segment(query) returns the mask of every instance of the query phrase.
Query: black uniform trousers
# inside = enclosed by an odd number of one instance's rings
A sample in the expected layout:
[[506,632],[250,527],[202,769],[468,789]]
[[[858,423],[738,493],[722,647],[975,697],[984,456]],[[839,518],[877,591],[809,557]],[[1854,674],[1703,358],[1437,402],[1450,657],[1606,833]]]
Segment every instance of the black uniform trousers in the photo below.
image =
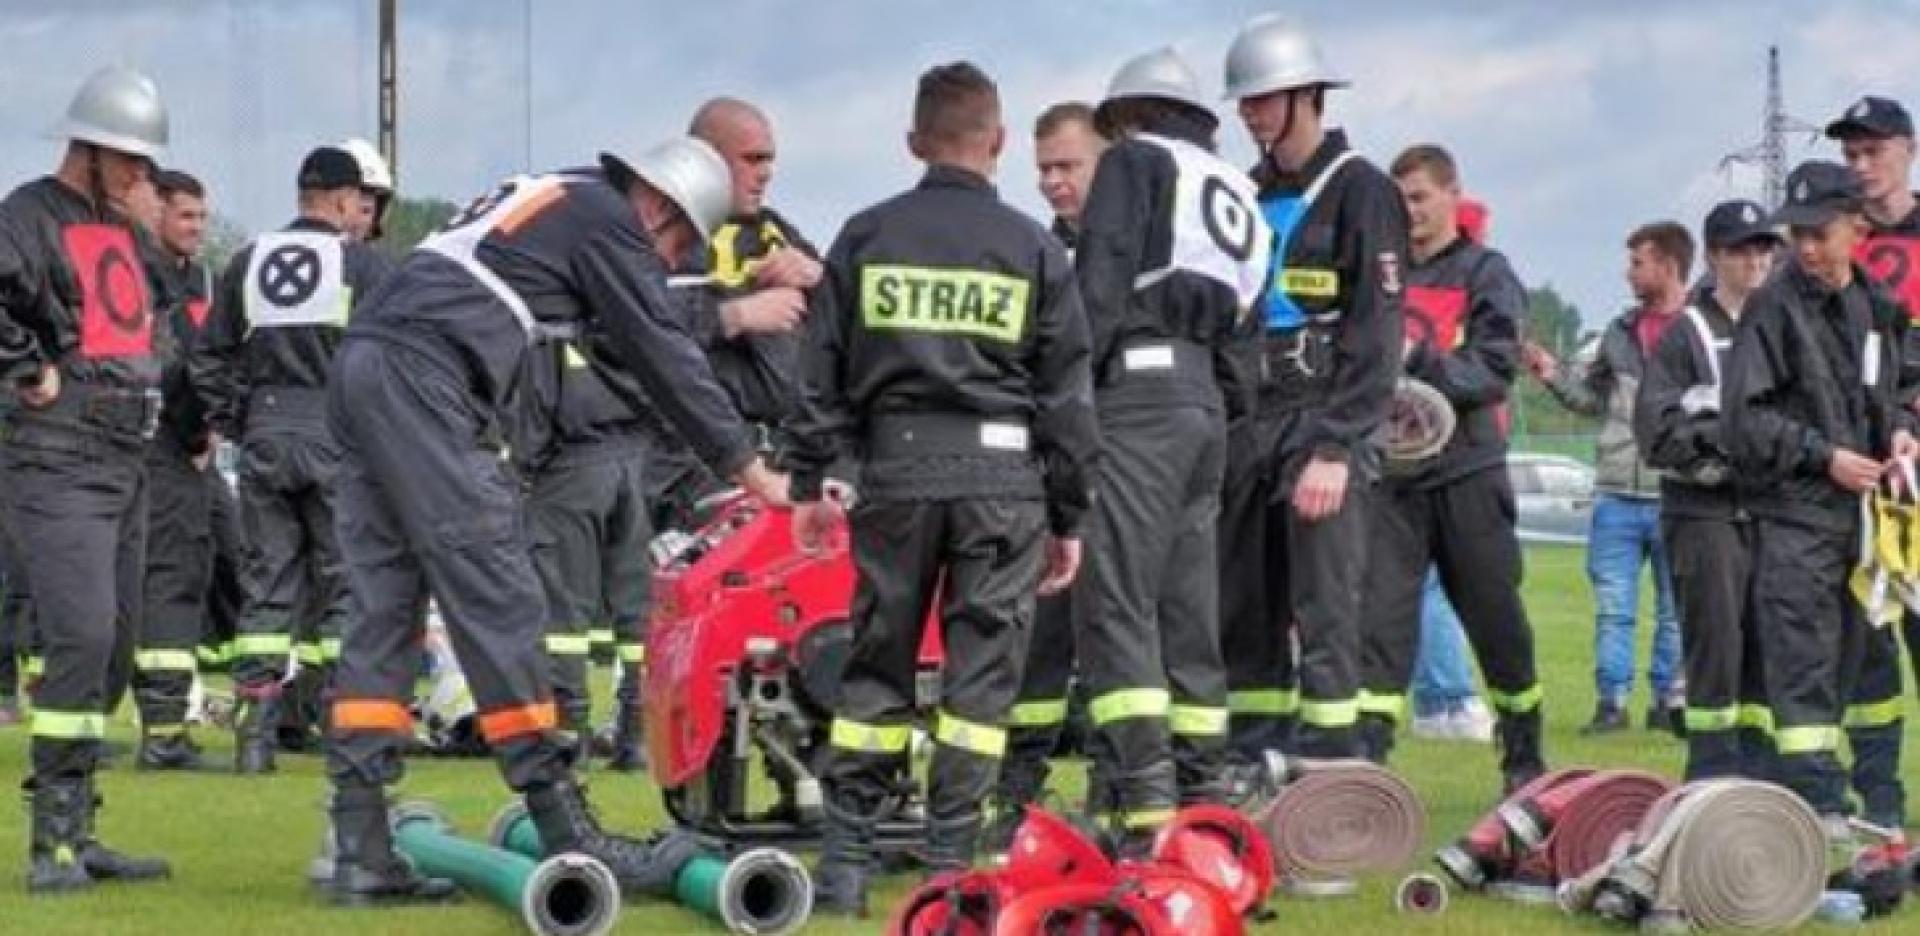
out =
[[1851,784],[1866,819],[1887,828],[1904,828],[1906,821],[1906,793],[1900,773],[1903,758],[1905,696],[1902,675],[1902,651],[1896,626],[1868,627],[1861,653],[1860,668],[1842,721],[1852,757]]
[[1225,447],[1225,422],[1216,410],[1190,406],[1101,410],[1102,457],[1086,539],[1088,563],[1076,592],[1076,639],[1092,725],[1093,803],[1111,806],[1122,826],[1148,829],[1165,821],[1179,802],[1219,799],[1228,720],[1226,679],[1219,643],[1216,529]]
[[590,716],[588,670],[591,628],[613,628],[624,652],[627,646],[642,646],[650,580],[648,546],[652,529],[646,501],[645,444],[629,440],[563,450],[527,480],[527,507],[533,543],[533,562],[541,580],[548,610],[546,649],[552,661],[552,681],[562,720],[570,730],[586,730]]
[[210,489],[204,473],[193,465],[191,456],[170,437],[164,434],[150,444],[146,459],[149,482],[148,544],[143,580],[143,611],[134,685],[143,731],[152,734],[176,733],[184,728],[190,694],[198,665],[196,651],[205,627],[214,552]]
[[[1533,632],[1520,597],[1523,558],[1515,531],[1515,505],[1510,479],[1502,463],[1430,488],[1391,482],[1380,485],[1370,509],[1371,536],[1362,617],[1364,623],[1362,717],[1387,722],[1379,740],[1390,748],[1392,726],[1402,719],[1419,647],[1422,589],[1429,566],[1435,567],[1448,598],[1456,609],[1487,683],[1489,700],[1502,718],[1536,717],[1543,697],[1536,670]],[[1512,770],[1537,771],[1543,764],[1508,764]]]
[[235,641],[234,680],[239,691],[249,694],[274,693],[286,675],[289,657],[296,643],[311,647],[302,663],[328,663],[335,657],[349,606],[335,530],[335,480],[341,452],[326,424],[323,393],[312,389],[256,388],[251,396],[239,471],[239,499],[247,547],[244,575],[246,600]]
[[0,596],[0,655],[0,695],[12,697],[21,692],[44,672],[44,661],[33,621],[31,597],[21,556],[11,531],[10,484],[0,484],[0,585],[5,591]]
[[199,655],[203,671],[209,667],[225,668],[230,662],[240,614],[244,609],[245,593],[242,575],[245,557],[244,538],[234,486],[216,469],[211,467],[202,475],[207,489],[208,519],[212,542],[211,579],[207,596],[205,626],[200,636]]
[[1071,591],[1038,599],[1019,692],[1009,714],[1007,753],[1002,763],[995,798],[1002,807],[1022,806],[1037,801],[1050,773],[1049,760],[1058,750],[1066,732],[1076,660]]
[[1755,521],[1744,513],[1726,518],[1662,515],[1662,530],[1672,561],[1673,582],[1680,612],[1687,684],[1687,781],[1738,776],[1767,780],[1774,776],[1771,728],[1759,627],[1749,609],[1755,561]]
[[1004,722],[1017,694],[1044,563],[1045,504],[1039,500],[866,501],[855,506],[850,521],[857,580],[851,612],[855,638],[842,679],[824,776],[830,800],[845,813],[870,817],[906,781],[915,710],[916,677],[923,630],[938,589],[944,655],[939,707],[932,730],[935,748],[928,778],[928,812],[936,822],[962,822],[979,818],[981,805],[991,789],[1006,745]]
[[328,416],[343,453],[336,489],[337,519],[353,607],[335,677],[327,770],[336,783],[386,784],[398,780],[412,729],[408,707],[420,668],[426,602],[435,599],[476,702],[478,726],[494,751],[509,785],[517,790],[569,776],[567,745],[559,738],[543,638],[548,617],[516,483],[489,439],[488,415],[451,360],[385,339],[347,337],[336,357]]
[[1358,755],[1355,733],[1361,645],[1359,613],[1367,550],[1370,483],[1352,472],[1341,511],[1314,523],[1300,519],[1291,505],[1293,484],[1304,465],[1304,458],[1291,459],[1283,475],[1272,454],[1295,420],[1286,412],[1264,412],[1230,429],[1228,464],[1222,488],[1218,546],[1222,637],[1229,687],[1231,746],[1243,756],[1256,758],[1269,748],[1313,758],[1344,758]]
[[85,427],[53,424],[18,415],[4,454],[11,528],[33,602],[46,671],[33,696],[31,759],[34,782],[84,778],[94,770],[107,717],[130,683],[139,620],[147,522],[148,485],[143,443],[112,437]]

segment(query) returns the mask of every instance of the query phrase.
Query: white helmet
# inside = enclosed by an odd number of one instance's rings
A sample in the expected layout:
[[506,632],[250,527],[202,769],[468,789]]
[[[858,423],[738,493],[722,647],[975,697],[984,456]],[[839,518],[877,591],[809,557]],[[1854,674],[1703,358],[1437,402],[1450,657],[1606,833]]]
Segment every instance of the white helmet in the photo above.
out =
[[1254,17],[1237,34],[1226,56],[1224,72],[1225,95],[1228,100],[1238,100],[1284,90],[1318,87],[1345,87],[1350,83],[1335,73],[1327,64],[1318,46],[1302,28],[1278,14],[1269,13]]
[[730,170],[722,157],[711,145],[695,137],[687,136],[670,139],[646,150],[630,161],[612,153],[602,153],[600,159],[603,167],[623,188],[631,177],[637,177],[664,195],[687,216],[703,241],[727,219],[732,206],[732,183]]
[[1131,98],[1160,98],[1187,104],[1205,111],[1211,109],[1200,90],[1197,75],[1173,47],[1166,46],[1129,59],[1115,72],[1102,103]]
[[349,153],[359,165],[364,187],[378,192],[391,193],[395,188],[392,172],[385,158],[372,143],[364,139],[356,137],[343,141],[338,147]]
[[53,131],[54,137],[88,143],[129,155],[158,159],[169,143],[169,121],[166,109],[155,82],[143,75],[125,67],[111,66],[96,71],[83,84],[72,101],[63,120]]

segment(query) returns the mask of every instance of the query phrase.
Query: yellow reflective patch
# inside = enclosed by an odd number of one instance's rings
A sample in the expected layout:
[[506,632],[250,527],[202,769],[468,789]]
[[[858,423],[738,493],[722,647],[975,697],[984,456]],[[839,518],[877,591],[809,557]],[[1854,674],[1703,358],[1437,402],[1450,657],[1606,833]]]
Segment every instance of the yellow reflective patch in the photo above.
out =
[[1852,705],[1847,707],[1843,722],[1846,727],[1883,727],[1900,723],[1904,714],[1904,700],[1901,696],[1877,702]]
[[1023,336],[1031,285],[1023,278],[985,271],[876,264],[861,268],[860,294],[863,325],[872,330],[907,331],[980,338],[1013,344]]
[[1277,271],[1276,284],[1280,291],[1290,295],[1319,299],[1331,299],[1338,297],[1340,280],[1337,271],[1320,269],[1296,269],[1282,268]]
[[1150,829],[1164,825],[1174,817],[1175,811],[1169,808],[1155,808],[1125,811],[1121,815],[1121,822],[1124,827],[1131,830]]
[[999,759],[1004,755],[1007,738],[1006,731],[998,727],[969,721],[942,710],[938,716],[935,737],[937,742],[947,746],[967,750],[986,758]]
[[588,655],[591,651],[591,641],[586,635],[576,634],[550,634],[545,636],[545,647],[548,654],[561,656],[574,655]]
[[244,656],[285,655],[291,652],[293,648],[291,637],[284,634],[243,634],[236,636],[232,643],[233,653]]
[[33,736],[66,739],[97,739],[105,736],[106,716],[97,712],[69,712],[40,708],[33,712],[31,732]]
[[1229,693],[1229,708],[1232,713],[1244,715],[1283,716],[1296,714],[1299,707],[1299,691],[1295,689],[1274,689],[1270,690],[1249,690],[1233,691]]
[[1357,704],[1359,712],[1398,721],[1401,717],[1406,703],[1406,696],[1398,694],[1378,693],[1363,690],[1358,695]]
[[1010,711],[1009,725],[1018,728],[1033,728],[1054,726],[1064,722],[1068,711],[1068,705],[1066,699],[1054,699],[1025,702],[1014,705]]
[[1740,728],[1756,729],[1770,736],[1774,733],[1775,720],[1770,708],[1763,704],[1741,704],[1738,708],[1737,723]]
[[1353,726],[1357,721],[1359,708],[1357,700],[1335,701],[1324,701],[1306,700],[1301,704],[1300,715],[1301,721],[1311,726],[1335,728]]
[[1730,730],[1738,726],[1740,710],[1733,706],[1718,708],[1701,708],[1689,706],[1685,713],[1685,725],[1689,732],[1710,732]]
[[613,645],[615,641],[615,634],[611,627],[605,628],[593,628],[588,630],[587,635],[590,641],[596,645]]
[[1837,726],[1798,726],[1779,728],[1776,732],[1776,746],[1780,754],[1796,754],[1813,753],[1838,750],[1840,731]]
[[1229,713],[1225,708],[1175,704],[1170,707],[1168,714],[1169,728],[1172,734],[1193,737],[1221,736],[1227,733]]
[[1127,689],[1107,693],[1092,700],[1088,709],[1095,725],[1105,725],[1116,721],[1133,718],[1166,717],[1170,706],[1170,693],[1163,689]]
[[620,661],[624,663],[640,663],[645,661],[645,646],[641,644],[620,644],[617,649]]
[[141,650],[135,654],[135,667],[142,671],[182,671],[190,673],[197,671],[197,659],[193,651],[179,650]]
[[1514,693],[1505,693],[1490,689],[1486,692],[1489,700],[1496,710],[1513,713],[1524,713],[1539,707],[1543,699],[1543,689],[1537,684],[1531,688]]
[[912,730],[910,725],[872,725],[844,719],[835,719],[830,730],[830,743],[833,747],[851,751],[888,754],[905,752],[911,742]]
[[583,370],[589,367],[588,361],[572,342],[563,343],[563,359],[565,370]]

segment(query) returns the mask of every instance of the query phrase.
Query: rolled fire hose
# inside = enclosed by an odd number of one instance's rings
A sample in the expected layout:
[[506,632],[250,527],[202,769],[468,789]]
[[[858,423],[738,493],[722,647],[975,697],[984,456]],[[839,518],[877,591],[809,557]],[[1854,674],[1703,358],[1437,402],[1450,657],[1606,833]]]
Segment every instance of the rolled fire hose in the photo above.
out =
[[1547,873],[1554,882],[1576,878],[1606,861],[1614,841],[1637,828],[1652,806],[1670,791],[1673,786],[1663,778],[1641,771],[1605,770],[1553,787],[1536,795],[1507,800],[1496,811],[1518,844],[1527,851],[1542,850]]
[[[787,936],[800,930],[810,918],[813,902],[813,884],[807,869],[788,853],[774,848],[756,848],[729,859],[716,855],[697,856],[677,873],[674,888],[676,902],[723,924],[731,933],[755,936]],[[528,857],[545,853],[539,834],[523,803],[517,801],[506,806],[494,819],[487,839],[496,846]]]
[[[1498,808],[1482,817],[1458,840],[1438,850],[1434,857],[1435,862],[1463,887],[1470,890],[1478,890],[1511,875],[1522,856],[1516,853]],[[1568,768],[1542,774],[1508,796],[1501,806],[1540,796],[1548,791],[1591,775],[1595,771],[1585,768]]]
[[1403,377],[1397,384],[1389,406],[1384,447],[1387,470],[1392,474],[1407,473],[1441,452],[1457,429],[1458,416],[1451,402],[1432,385],[1411,377]]
[[1828,841],[1817,815],[1795,794],[1774,784],[1742,779],[1721,779],[1692,783],[1670,792],[1655,805],[1617,857],[1561,887],[1561,906],[1571,912],[1590,911],[1609,918],[1664,927],[1792,929],[1814,916],[1827,877]]
[[601,862],[588,856],[570,854],[539,859],[458,837],[442,813],[432,805],[418,802],[395,805],[392,815],[394,847],[423,875],[451,880],[464,889],[483,896],[512,911],[517,911],[530,932],[543,936],[598,936],[610,932],[618,917],[622,902],[617,880]]
[[1426,817],[1422,803],[1406,783],[1384,767],[1362,760],[1292,761],[1287,764],[1291,778],[1256,819],[1272,846],[1275,868],[1288,890],[1301,896],[1351,892],[1355,875],[1393,871],[1408,865],[1425,836]]

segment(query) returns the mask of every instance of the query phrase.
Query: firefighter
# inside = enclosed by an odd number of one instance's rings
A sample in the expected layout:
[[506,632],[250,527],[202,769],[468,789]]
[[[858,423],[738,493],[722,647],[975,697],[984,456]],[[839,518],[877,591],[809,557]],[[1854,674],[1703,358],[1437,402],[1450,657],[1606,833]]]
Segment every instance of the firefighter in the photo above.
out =
[[[1778,752],[1779,778],[1826,818],[1844,817],[1848,777],[1836,753],[1852,687],[1860,683],[1872,629],[1848,588],[1860,537],[1862,497],[1875,489],[1894,461],[1920,456],[1912,431],[1916,417],[1907,407],[1918,388],[1903,359],[1909,319],[1892,297],[1872,286],[1854,253],[1869,231],[1860,185],[1842,165],[1812,160],[1793,170],[1786,183],[1787,201],[1772,220],[1791,227],[1792,261],[1749,298],[1726,365],[1722,416],[1733,470],[1752,485],[1755,549],[1752,600]],[[1902,804],[1867,796],[1865,818],[1894,829],[1903,827]]]
[[850,218],[828,255],[828,269],[809,317],[802,408],[793,429],[795,536],[804,549],[817,547],[842,508],[822,495],[827,470],[842,454],[860,452],[858,501],[850,527],[857,581],[853,604],[854,643],[841,682],[824,773],[826,822],[817,880],[816,911],[863,915],[874,830],[884,805],[907,783],[918,648],[938,584],[945,659],[928,781],[925,862],[937,874],[971,865],[981,827],[981,811],[1006,743],[1004,721],[1016,695],[1037,591],[1050,594],[1068,585],[1077,569],[1080,545],[1074,534],[1088,501],[1089,470],[1097,445],[1090,395],[1086,323],[1065,251],[1043,228],[1000,202],[990,180],[1004,141],[997,88],[975,65],[959,63],[934,67],[920,77],[909,146],[928,169],[917,187]]
[[356,610],[334,681],[327,751],[336,860],[330,895],[338,902],[434,901],[452,894],[447,882],[421,878],[393,853],[384,788],[400,778],[413,729],[409,712],[429,593],[440,611],[474,696],[478,723],[509,786],[523,794],[547,853],[580,852],[602,860],[628,891],[659,891],[693,852],[680,837],[656,847],[602,832],[574,775],[569,741],[560,733],[542,642],[547,616],[515,485],[498,452],[500,419],[537,344],[579,336],[583,324],[604,333],[613,366],[627,370],[647,395],[629,406],[651,406],[720,475],[777,504],[784,503],[785,480],[762,463],[667,294],[666,270],[682,263],[727,213],[729,183],[725,163],[703,142],[676,138],[631,160],[605,153],[596,169],[516,177],[476,200],[413,250],[349,323],[329,385],[328,420],[342,449],[337,521]]
[[[204,407],[193,390],[184,358],[176,358],[165,375],[162,426],[146,454],[149,484],[148,547],[143,579],[143,612],[134,683],[142,734],[135,766],[144,769],[199,769],[201,752],[187,731],[189,698],[198,667],[196,652],[205,624],[213,580],[215,542],[211,523],[213,488],[207,476],[216,440],[206,427]],[[158,174],[155,185],[163,212],[155,233],[165,256],[165,270],[183,299],[170,310],[168,325],[180,348],[190,348],[208,316],[213,291],[210,273],[198,259],[207,219],[206,191],[197,178],[171,169]]]
[[333,481],[341,454],[326,423],[325,400],[329,369],[350,316],[387,274],[391,265],[384,255],[342,235],[359,208],[363,179],[358,162],[345,150],[320,146],[305,157],[297,173],[298,218],[283,230],[263,235],[233,256],[221,279],[219,297],[193,354],[193,382],[208,405],[207,421],[220,435],[240,440],[240,500],[247,539],[246,601],[236,638],[234,664],[236,771],[243,774],[273,773],[285,678],[296,642],[316,647],[299,662],[324,672],[333,667],[349,606],[334,527]]
[[[1906,311],[1910,319],[1920,319],[1920,274],[1913,270],[1920,257],[1920,200],[1908,186],[1915,157],[1914,127],[1910,115],[1898,101],[1866,95],[1826,128],[1826,136],[1841,143],[1845,160],[1862,187],[1863,209],[1871,228],[1855,255],[1870,279],[1884,288]],[[1869,810],[1888,816],[1905,814],[1904,784],[1900,777],[1904,740],[1904,709],[1899,642],[1903,636],[1916,680],[1920,680],[1920,614],[1904,613],[1899,636],[1890,628],[1875,628],[1868,636],[1868,646],[1846,719],[1850,747],[1854,752],[1853,785],[1857,794],[1876,805]]]
[[9,410],[4,460],[11,532],[34,604],[46,667],[33,699],[29,776],[24,784],[30,804],[28,891],[35,894],[86,889],[97,881],[163,879],[170,871],[165,860],[123,856],[95,839],[95,772],[108,712],[131,671],[146,534],[147,492],[143,451],[158,427],[161,378],[172,344],[162,318],[170,300],[165,272],[145,263],[158,254],[120,208],[151,183],[153,161],[168,142],[168,115],[154,82],[131,70],[107,67],[86,79],[56,132],[67,144],[57,173],[23,184],[0,202],[0,367],[18,400]]
[[1661,470],[1661,531],[1672,559],[1672,577],[1680,612],[1687,687],[1687,781],[1726,776],[1771,777],[1769,722],[1757,630],[1748,603],[1753,561],[1753,521],[1742,484],[1730,471],[1721,418],[1721,390],[1726,356],[1749,298],[1771,272],[1774,254],[1784,242],[1757,203],[1737,199],[1715,206],[1701,229],[1713,286],[1696,292],[1679,327],[1669,329],[1650,357],[1635,409],[1635,435],[1648,465]]
[[394,180],[389,164],[374,145],[362,138],[349,138],[337,146],[352,156],[359,167],[361,175],[360,198],[354,211],[350,212],[344,227],[344,234],[351,240],[363,242],[379,241],[384,236],[384,220],[394,196]]
[[1226,91],[1263,155],[1252,174],[1274,239],[1272,285],[1262,308],[1265,336],[1246,368],[1258,376],[1252,415],[1231,426],[1220,527],[1221,620],[1229,677],[1234,747],[1247,756],[1281,746],[1308,757],[1355,757],[1360,654],[1360,593],[1367,552],[1366,499],[1379,473],[1379,454],[1372,440],[1384,419],[1400,367],[1402,264],[1408,236],[1406,212],[1392,180],[1349,148],[1344,131],[1323,129],[1325,92],[1348,84],[1329,68],[1311,37],[1283,17],[1261,16],[1242,27],[1225,60]]
[[1228,689],[1218,631],[1216,531],[1228,412],[1247,409],[1239,383],[1223,389],[1221,375],[1233,373],[1230,353],[1258,336],[1251,311],[1267,280],[1272,234],[1261,218],[1252,181],[1214,154],[1216,118],[1200,95],[1192,70],[1168,47],[1136,57],[1119,68],[1095,117],[1114,144],[1102,155],[1088,199],[1076,262],[1092,338],[1092,367],[1103,452],[1086,536],[1089,567],[1076,597],[1076,638],[1094,732],[1090,811],[1105,818],[1127,852],[1142,852],[1177,804],[1223,801]]
[[[1039,799],[1046,788],[1050,757],[1074,746],[1069,723],[1078,714],[1074,680],[1075,660],[1070,594],[1065,592],[1038,601],[1020,691],[1008,717],[1008,744],[995,787],[991,821],[984,835],[984,847],[992,854],[1005,853],[1026,807]],[[1037,119],[1034,131],[1035,153],[1040,191],[1055,214],[1050,229],[1072,257],[1078,244],[1084,205],[1099,159],[1108,142],[1096,131],[1093,108],[1080,101],[1053,104]]]
[[1457,165],[1446,149],[1426,144],[1405,150],[1390,167],[1411,219],[1404,355],[1405,375],[1436,390],[1455,411],[1455,429],[1444,447],[1425,461],[1390,465],[1371,514],[1371,540],[1362,615],[1365,632],[1360,734],[1368,756],[1384,763],[1403,713],[1419,643],[1423,584],[1432,565],[1474,648],[1496,713],[1504,788],[1514,790],[1543,772],[1541,690],[1536,673],[1533,633],[1519,594],[1522,557],[1515,529],[1513,492],[1506,468],[1506,438],[1501,411],[1518,368],[1518,330],[1526,309],[1525,290],[1503,255],[1462,235],[1458,211],[1460,188]]

